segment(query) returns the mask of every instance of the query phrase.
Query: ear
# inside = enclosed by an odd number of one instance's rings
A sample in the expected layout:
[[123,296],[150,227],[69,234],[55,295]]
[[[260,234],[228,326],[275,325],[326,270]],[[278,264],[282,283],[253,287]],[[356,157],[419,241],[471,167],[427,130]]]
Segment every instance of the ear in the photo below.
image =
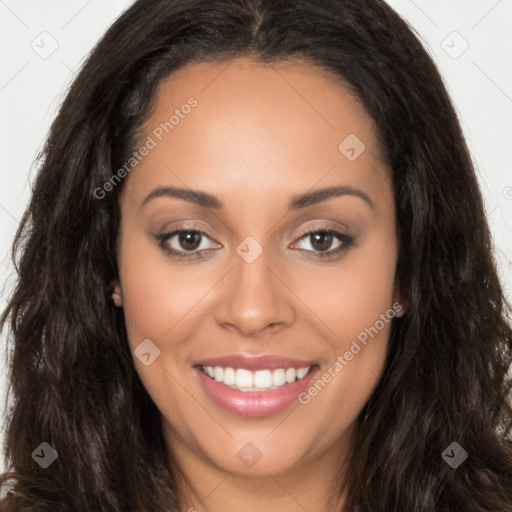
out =
[[395,317],[398,318],[402,317],[407,312],[408,306],[405,296],[399,284],[398,283],[395,287],[393,298],[393,303],[392,308],[395,313]]
[[122,305],[122,295],[120,283],[118,281],[114,281],[113,284],[113,291],[111,296],[113,301],[116,306],[121,307]]

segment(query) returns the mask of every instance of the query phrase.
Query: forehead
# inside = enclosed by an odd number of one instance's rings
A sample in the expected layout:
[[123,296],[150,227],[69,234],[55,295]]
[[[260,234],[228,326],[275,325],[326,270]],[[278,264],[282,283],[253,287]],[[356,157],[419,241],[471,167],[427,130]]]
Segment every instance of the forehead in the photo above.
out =
[[162,81],[158,88],[151,113],[143,127],[140,146],[152,139],[152,148],[130,176],[128,190],[142,193],[165,182],[214,191],[222,198],[223,191],[240,192],[249,190],[278,193],[286,190],[286,197],[313,187],[321,180],[323,185],[339,184],[365,186],[376,191],[388,185],[388,175],[378,145],[374,124],[362,105],[341,82],[318,67],[295,61],[265,64],[245,58],[224,62],[208,62],[188,64]]

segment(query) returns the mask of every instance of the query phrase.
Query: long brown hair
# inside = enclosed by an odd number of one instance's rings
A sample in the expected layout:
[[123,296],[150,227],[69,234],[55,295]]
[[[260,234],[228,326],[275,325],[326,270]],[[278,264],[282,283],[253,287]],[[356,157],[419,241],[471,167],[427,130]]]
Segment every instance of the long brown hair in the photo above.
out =
[[[117,277],[116,242],[119,219],[118,197],[122,183],[99,201],[94,191],[113,176],[133,150],[138,130],[147,117],[158,83],[186,63],[250,56],[262,62],[301,59],[338,76],[361,101],[377,127],[380,144],[392,170],[400,244],[396,276],[409,306],[406,316],[394,320],[384,374],[361,414],[349,478],[346,511],[358,509],[371,512],[512,511],[512,461],[510,387],[507,371],[512,361],[512,332],[508,322],[510,315],[493,263],[491,240],[475,172],[457,117],[435,65],[406,23],[383,0],[139,0],[115,22],[94,49],[69,91],[52,126],[41,159],[30,202],[18,230],[12,252],[19,279],[2,318],[2,326],[9,325],[12,344],[9,354],[10,404],[7,414],[5,454],[8,467],[0,482],[5,493],[2,511],[147,512],[177,511],[176,492],[177,469],[166,461],[158,411],[140,382],[129,351],[123,313],[111,303],[111,284]],[[44,441],[56,449],[59,458],[45,470],[36,463],[31,454]],[[461,445],[470,457],[455,470],[440,455],[453,441]]]

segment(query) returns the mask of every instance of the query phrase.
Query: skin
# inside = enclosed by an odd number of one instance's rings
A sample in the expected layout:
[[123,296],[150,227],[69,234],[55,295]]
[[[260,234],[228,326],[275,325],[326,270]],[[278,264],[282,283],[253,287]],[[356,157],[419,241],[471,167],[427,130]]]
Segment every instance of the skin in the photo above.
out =
[[[275,415],[254,419],[237,416],[218,407],[207,395],[191,366],[195,360],[230,354],[262,355],[273,354],[318,362],[320,376],[348,349],[360,333],[371,326],[400,299],[395,280],[398,247],[393,193],[388,170],[378,149],[374,124],[359,102],[345,88],[321,70],[299,61],[265,65],[243,57],[226,63],[196,63],[180,69],[160,84],[154,107],[141,135],[141,143],[192,96],[199,103],[159,142],[126,178],[120,201],[122,214],[118,250],[120,274],[113,301],[124,310],[131,350],[148,338],[160,349],[160,356],[147,367],[134,356],[134,364],[145,386],[162,415],[165,441],[183,476],[179,490],[182,511],[326,511],[335,492],[332,482],[350,449],[356,418],[374,389],[383,368],[391,322],[387,324],[306,406],[298,403]],[[179,228],[200,229],[207,233],[194,250],[213,249],[199,258],[173,259],[154,238]],[[155,188],[174,186],[207,192],[222,202],[223,208],[205,208],[175,197],[158,197],[140,205]],[[296,210],[288,210],[288,203],[300,194],[332,186],[352,187],[365,193],[373,205],[354,195],[342,195]],[[353,245],[329,257],[314,257],[320,245],[303,231],[332,229],[354,238]],[[355,134],[367,147],[355,161],[349,161],[337,147],[350,134]],[[248,235],[254,238],[264,250],[254,262],[246,263],[235,250]],[[251,469],[242,464],[236,453],[249,441],[263,454]],[[186,253],[176,236],[166,244]],[[341,242],[336,238],[322,248],[332,252]]]

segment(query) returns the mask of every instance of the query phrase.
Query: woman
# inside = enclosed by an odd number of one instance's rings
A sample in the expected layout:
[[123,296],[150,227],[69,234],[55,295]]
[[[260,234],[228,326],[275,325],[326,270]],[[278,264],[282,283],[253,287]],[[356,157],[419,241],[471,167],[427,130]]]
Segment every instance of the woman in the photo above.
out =
[[490,236],[475,175],[457,117],[434,64],[403,20],[382,1],[140,0],[119,18],[96,47],[70,90],[53,125],[31,199],[16,239],[19,279],[2,321],[9,319],[13,341],[10,378],[13,402],[8,419],[6,449],[9,467],[2,480],[5,495],[1,510],[209,511],[254,510],[365,511],[512,511],[511,411],[509,398],[512,339],[508,313],[491,255]]

